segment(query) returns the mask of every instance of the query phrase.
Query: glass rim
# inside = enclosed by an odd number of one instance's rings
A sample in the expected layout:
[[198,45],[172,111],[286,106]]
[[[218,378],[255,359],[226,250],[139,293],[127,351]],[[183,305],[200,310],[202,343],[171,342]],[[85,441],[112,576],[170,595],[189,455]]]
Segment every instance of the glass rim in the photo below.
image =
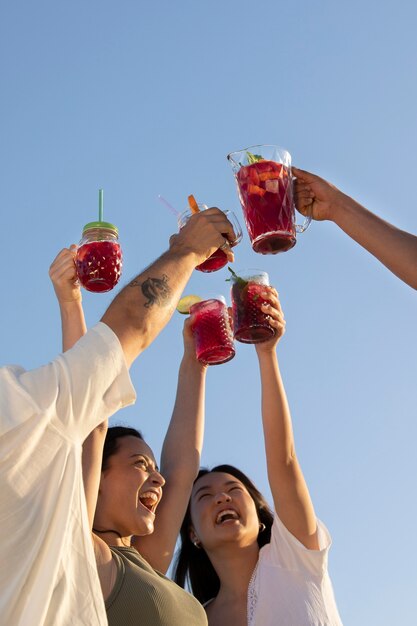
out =
[[212,301],[217,301],[224,305],[226,308],[227,306],[226,297],[221,294],[217,294],[213,293],[215,294],[209,294],[201,300],[197,302],[194,303],[190,308],[190,314],[192,313],[192,309],[197,306],[197,307],[205,304]]
[[254,268],[249,268],[247,269],[243,269],[233,270],[237,276],[237,279],[235,277],[232,273],[231,278],[233,282],[237,282],[235,281],[240,278],[244,280],[247,280],[253,277],[261,277],[259,278],[266,277],[269,286],[269,276],[268,272]]
[[[233,210],[229,209],[220,209],[226,216],[231,215],[233,230],[237,230],[236,234],[236,238],[232,242],[228,241],[231,248],[235,247],[242,240],[243,236],[243,232],[237,217]],[[177,225],[180,230],[187,222],[193,214],[190,208],[186,208],[180,213],[177,218]],[[203,211],[208,209],[207,205],[199,205],[204,207]]]
[[235,150],[230,152],[227,154],[227,158],[231,157],[233,155],[239,154],[239,153],[251,151],[251,149],[260,148],[274,148],[287,154],[290,158],[291,160],[291,153],[284,147],[277,144],[255,144],[239,150]]

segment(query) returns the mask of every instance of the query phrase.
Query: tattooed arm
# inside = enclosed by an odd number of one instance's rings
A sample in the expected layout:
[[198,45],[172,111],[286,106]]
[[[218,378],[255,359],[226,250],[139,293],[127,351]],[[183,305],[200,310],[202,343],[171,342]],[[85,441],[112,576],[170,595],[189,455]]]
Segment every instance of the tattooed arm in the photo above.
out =
[[[225,243],[226,239],[232,241],[235,237],[232,226],[224,214],[218,208],[211,208],[203,212],[193,215],[177,235],[171,237],[169,249],[119,293],[109,307],[102,319],[117,335],[123,348],[128,366],[156,337],[168,322],[195,266],[203,262],[218,248]],[[226,249],[229,260],[233,262],[233,254],[230,249]]]

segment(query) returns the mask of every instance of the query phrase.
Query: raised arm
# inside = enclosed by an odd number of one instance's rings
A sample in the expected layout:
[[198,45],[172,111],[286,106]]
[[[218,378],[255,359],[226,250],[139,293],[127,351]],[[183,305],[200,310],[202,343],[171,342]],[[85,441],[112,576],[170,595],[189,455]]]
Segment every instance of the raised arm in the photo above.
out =
[[62,249],[51,265],[49,271],[49,275],[52,282],[59,305],[60,310],[62,333],[62,347],[64,352],[71,348],[87,331],[82,304],[82,297],[80,287],[77,278],[75,265],[74,261],[76,252],[76,247],[74,244],[67,248]]
[[203,442],[204,420],[205,383],[207,367],[199,363],[195,355],[195,345],[188,317],[184,325],[183,335],[184,341],[184,352],[179,371],[176,399],[171,419],[163,445],[161,459],[161,472],[166,482],[163,488],[163,497],[157,509],[154,532],[148,536],[134,538],[133,544],[154,568],[164,573],[166,572],[172,559],[181,524],[183,520],[191,492],[193,483],[198,473]]
[[270,324],[276,329],[275,337],[265,343],[255,344],[259,362],[262,392],[262,413],[268,476],[276,512],[287,529],[305,546],[310,549],[318,549],[316,517],[307,486],[296,455],[290,410],[280,372],[276,350],[277,345],[285,330],[285,321],[276,290],[266,287],[265,294],[270,303],[261,307],[263,312],[271,316]]
[[[192,216],[179,234],[171,237],[169,250],[146,269],[116,296],[102,319],[119,338],[128,366],[156,337],[168,322],[187,282],[195,266],[202,262],[224,243],[226,237],[232,241],[235,237],[232,226],[223,213],[218,208],[212,208]],[[93,487],[87,491],[97,498],[103,446],[108,424],[104,423],[94,431],[84,444],[83,457],[84,481]],[[104,542],[93,536],[100,576],[111,566],[111,555]],[[162,530],[160,535],[169,537],[165,544],[163,561],[156,562],[156,553],[155,544],[149,550],[150,556],[154,555],[155,568],[158,563],[163,570],[171,550],[172,532]],[[179,379],[185,384],[189,372],[187,368],[189,364],[187,359]],[[166,528],[170,521],[163,514],[161,525]],[[179,526],[175,531],[176,538],[180,524],[172,521],[173,527]],[[226,251],[230,260],[233,260],[233,253]],[[161,503],[157,518],[165,507]],[[181,419],[177,414],[176,421]],[[169,486],[167,501],[169,502]],[[170,474],[169,466],[166,471]]]
[[297,209],[304,214],[310,213],[315,220],[330,220],[334,222],[348,235],[377,258],[392,272],[411,287],[417,290],[417,236],[397,228],[371,212],[351,198],[323,179],[310,173],[293,167],[293,171],[297,179],[295,185],[295,198]]
[[[65,248],[56,257],[50,267],[49,273],[59,303],[61,318],[63,352],[68,351],[87,331],[83,310],[81,290],[77,279],[74,261],[77,246],[73,245],[69,249]],[[89,520],[92,528],[97,499],[101,470],[101,460],[104,441],[107,430],[107,420],[92,431],[83,444],[83,454],[82,458],[84,486]]]
[[[169,250],[138,276],[116,296],[102,319],[117,335],[123,348],[128,366],[153,341],[170,319],[183,290],[195,266],[203,262],[228,239],[232,242],[235,236],[232,226],[224,214],[218,208],[211,208],[200,213],[193,215],[179,233],[171,238]],[[226,252],[230,260],[233,260],[233,254],[229,248]]]

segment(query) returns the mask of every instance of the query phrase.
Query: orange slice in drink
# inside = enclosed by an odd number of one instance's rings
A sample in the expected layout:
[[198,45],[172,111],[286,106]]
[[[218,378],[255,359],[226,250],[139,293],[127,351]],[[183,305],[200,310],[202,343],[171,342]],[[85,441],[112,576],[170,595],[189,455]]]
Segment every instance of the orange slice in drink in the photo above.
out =
[[192,194],[188,196],[188,201],[192,214],[198,213],[200,210],[198,206],[197,202]]
[[176,308],[179,313],[184,314],[189,314],[191,306],[196,303],[201,301],[203,299],[199,296],[195,295],[189,295],[181,298]]

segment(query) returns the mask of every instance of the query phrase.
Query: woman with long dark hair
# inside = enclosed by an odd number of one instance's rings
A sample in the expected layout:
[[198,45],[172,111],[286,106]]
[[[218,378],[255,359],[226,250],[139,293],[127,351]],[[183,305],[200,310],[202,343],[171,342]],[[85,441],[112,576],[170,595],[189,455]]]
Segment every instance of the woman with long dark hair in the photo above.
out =
[[285,321],[276,291],[266,286],[264,296],[270,303],[261,306],[262,311],[270,316],[270,322],[276,332],[274,338],[255,346],[260,368],[262,391],[262,415],[268,475],[275,511],[270,511],[263,497],[246,475],[230,465],[221,465],[209,470],[202,470],[196,480],[181,531],[181,545],[177,558],[174,579],[182,586],[188,585],[206,609],[209,626],[341,626],[327,567],[328,552],[331,542],[327,529],[316,517],[309,493],[295,451],[291,417],[276,355],[276,347],[285,330]]

